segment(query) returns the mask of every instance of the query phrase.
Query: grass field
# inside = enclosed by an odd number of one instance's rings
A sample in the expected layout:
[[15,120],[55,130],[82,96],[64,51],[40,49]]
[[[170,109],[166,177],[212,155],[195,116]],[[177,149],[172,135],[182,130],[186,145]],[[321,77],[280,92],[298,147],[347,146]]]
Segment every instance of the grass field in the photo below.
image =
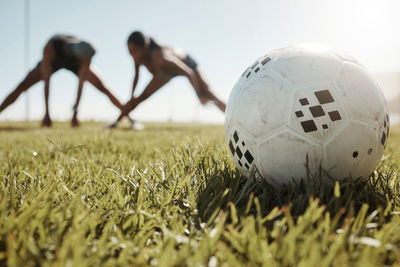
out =
[[290,186],[279,190],[241,177],[230,160],[224,140],[223,127],[175,124],[151,124],[143,131],[132,131],[124,129],[109,130],[96,123],[86,123],[78,130],[69,128],[68,124],[57,124],[51,129],[39,129],[36,122],[27,127],[21,123],[3,123],[0,129],[0,266],[104,266],[150,265],[170,266],[367,266],[400,265],[400,214],[399,197],[400,183],[398,171],[400,159],[400,128],[393,128],[384,157],[377,171],[368,181],[352,183],[346,182],[331,185],[317,181]]

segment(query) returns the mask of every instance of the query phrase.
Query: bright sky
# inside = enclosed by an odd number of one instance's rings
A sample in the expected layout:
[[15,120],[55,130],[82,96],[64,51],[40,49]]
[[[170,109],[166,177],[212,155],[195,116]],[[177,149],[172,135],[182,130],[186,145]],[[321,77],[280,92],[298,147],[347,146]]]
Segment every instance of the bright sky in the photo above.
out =
[[[31,1],[30,69],[40,60],[43,47],[49,37],[56,33],[69,33],[90,41],[96,46],[97,52],[92,63],[100,72],[102,77],[123,103],[129,98],[133,76],[133,65],[126,48],[126,39],[131,31],[138,29],[154,37],[159,43],[182,48],[196,59],[207,75],[214,92],[226,102],[231,89],[246,66],[269,50],[294,43],[307,42],[322,43],[345,50],[374,72],[400,71],[400,1],[396,0],[301,0],[260,1],[206,0],[198,1],[176,0],[167,1],[151,0],[142,1],[78,0],[59,1],[45,0]],[[204,107],[200,105],[192,88],[184,77],[174,79],[131,114],[139,120],[158,120],[223,122],[223,115],[216,107],[209,105]],[[0,81],[0,102],[15,87],[26,74],[24,62],[24,0],[1,0],[0,5]],[[76,95],[77,79],[70,72],[63,70],[52,77],[50,95],[52,119],[69,119],[72,114],[72,106]],[[80,119],[113,120],[119,114],[106,97],[87,84],[84,89],[80,110]],[[39,83],[29,91],[31,119],[39,119],[44,115],[43,84]],[[21,97],[16,103],[0,115],[0,119],[23,119],[25,115],[25,97]],[[151,77],[143,67],[137,91],[141,92]]]

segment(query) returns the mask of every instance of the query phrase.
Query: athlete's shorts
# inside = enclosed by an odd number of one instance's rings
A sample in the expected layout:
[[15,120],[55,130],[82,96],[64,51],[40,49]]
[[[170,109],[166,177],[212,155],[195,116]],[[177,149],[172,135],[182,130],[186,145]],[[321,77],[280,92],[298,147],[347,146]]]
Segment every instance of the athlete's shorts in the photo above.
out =
[[[93,46],[89,43],[84,41],[70,42],[67,37],[61,36],[54,36],[50,41],[54,49],[55,53],[55,58],[52,62],[52,74],[62,68],[69,70],[78,75],[79,70],[82,63],[82,61],[91,59],[94,55],[96,51]],[[37,64],[40,65],[41,61]]]
[[197,62],[191,57],[192,56],[186,55],[185,59],[183,61],[186,65],[190,67],[192,70],[197,71],[198,66]]
[[70,49],[71,51],[71,55],[81,60],[88,60],[92,58],[96,52],[94,47],[89,43],[84,41],[79,41],[81,42],[67,44],[67,49]]

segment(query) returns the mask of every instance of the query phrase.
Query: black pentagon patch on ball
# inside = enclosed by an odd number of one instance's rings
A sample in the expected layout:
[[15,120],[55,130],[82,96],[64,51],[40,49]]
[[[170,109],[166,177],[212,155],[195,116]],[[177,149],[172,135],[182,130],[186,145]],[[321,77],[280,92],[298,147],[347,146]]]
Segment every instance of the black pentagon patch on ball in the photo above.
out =
[[317,130],[317,128],[313,120],[309,120],[301,122],[302,127],[303,129],[306,133],[308,132],[312,132]]
[[237,132],[235,131],[233,135],[235,142],[236,144],[238,142],[239,138]]
[[382,133],[381,144],[384,145],[385,145],[386,137],[386,136],[385,132]]
[[249,68],[247,68],[242,74],[241,76],[244,77],[244,76]]
[[270,61],[272,59],[269,57],[265,58],[261,63],[263,65],[264,65]]
[[323,109],[322,110],[322,106],[318,105],[319,106],[313,106],[309,108],[310,111],[314,118],[315,117],[320,117],[325,115],[325,113]]
[[332,112],[328,112],[328,114],[331,120],[334,121],[341,120],[341,117],[339,112],[337,111],[330,111]]
[[321,90],[323,91],[318,91],[314,93],[318,100],[320,104],[324,104],[334,102],[334,100],[332,96],[329,91],[330,90]]
[[237,145],[235,152],[236,150],[236,153],[240,159],[242,158],[243,154],[239,147]]
[[307,98],[301,98],[303,99],[299,99],[299,101],[302,106],[310,104],[309,103],[309,102]]
[[297,118],[303,117],[304,115],[302,111],[296,111],[295,113]]
[[254,159],[250,152],[247,150],[244,155],[247,160],[250,164],[252,163]]
[[234,157],[235,151],[235,149],[233,145],[231,139],[229,142],[229,147],[232,154]]

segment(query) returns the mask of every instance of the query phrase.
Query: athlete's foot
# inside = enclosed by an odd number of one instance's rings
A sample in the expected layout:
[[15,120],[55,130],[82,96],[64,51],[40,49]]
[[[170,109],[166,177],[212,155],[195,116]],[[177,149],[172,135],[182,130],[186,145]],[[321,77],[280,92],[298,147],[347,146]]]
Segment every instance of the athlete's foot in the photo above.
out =
[[138,123],[136,121],[132,119],[128,116],[128,117],[130,124],[131,128],[134,129],[135,128],[135,124]]
[[116,128],[118,125],[118,121],[115,121],[115,122],[107,126],[109,128]]
[[80,123],[77,117],[78,116],[73,116],[72,120],[71,121],[71,126],[75,128],[75,127],[79,127],[80,125]]
[[52,126],[52,122],[49,116],[47,114],[42,121],[42,127],[50,127]]

